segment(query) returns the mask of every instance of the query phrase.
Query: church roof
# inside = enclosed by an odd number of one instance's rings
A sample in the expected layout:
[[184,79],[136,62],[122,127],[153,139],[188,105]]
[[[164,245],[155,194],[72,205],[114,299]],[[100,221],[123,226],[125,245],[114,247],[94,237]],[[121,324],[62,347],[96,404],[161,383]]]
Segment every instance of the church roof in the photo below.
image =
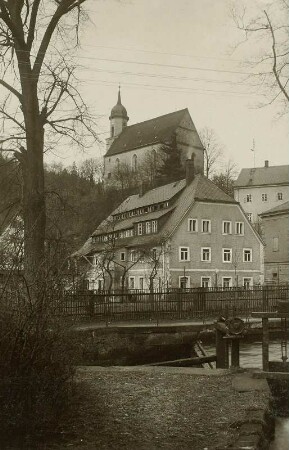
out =
[[281,165],[277,166],[254,168],[246,168],[242,169],[235,183],[235,187],[245,187],[266,185],[285,184],[289,184],[289,165]]
[[187,108],[174,112],[126,127],[121,133],[113,142],[105,155],[106,157],[125,152],[138,148],[159,143],[169,143],[172,139],[173,135],[175,132],[186,112],[189,113]]

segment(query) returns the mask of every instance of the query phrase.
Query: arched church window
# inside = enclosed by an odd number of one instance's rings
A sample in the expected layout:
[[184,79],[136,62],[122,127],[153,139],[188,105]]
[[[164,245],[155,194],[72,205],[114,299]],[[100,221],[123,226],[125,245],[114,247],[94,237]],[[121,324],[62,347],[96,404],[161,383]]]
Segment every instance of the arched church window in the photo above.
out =
[[111,129],[111,137],[115,136],[114,135],[114,127],[112,124]]
[[133,171],[136,171],[137,169],[137,156],[135,153],[132,158],[132,167]]
[[120,165],[120,161],[119,158],[116,158],[116,162],[115,160],[116,164],[116,167],[119,172]]

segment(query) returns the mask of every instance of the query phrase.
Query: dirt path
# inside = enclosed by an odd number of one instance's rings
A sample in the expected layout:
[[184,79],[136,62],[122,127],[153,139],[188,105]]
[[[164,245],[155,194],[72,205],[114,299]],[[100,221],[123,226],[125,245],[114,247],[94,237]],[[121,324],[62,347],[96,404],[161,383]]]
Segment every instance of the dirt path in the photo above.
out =
[[67,448],[81,450],[110,449],[144,450],[165,449],[198,450],[225,449],[227,443],[232,442],[237,432],[233,424],[244,418],[246,409],[258,409],[264,406],[267,396],[261,392],[256,395],[249,392],[239,393],[232,388],[232,375],[225,371],[218,375],[199,375],[207,371],[194,371],[194,376],[191,369],[171,368],[150,368],[134,370],[136,368],[97,368],[93,367],[79,370],[79,379],[86,394],[86,401],[79,406],[78,417],[72,417],[63,434],[72,433],[70,438],[65,443],[54,446],[47,446],[47,450],[54,449],[61,450]]

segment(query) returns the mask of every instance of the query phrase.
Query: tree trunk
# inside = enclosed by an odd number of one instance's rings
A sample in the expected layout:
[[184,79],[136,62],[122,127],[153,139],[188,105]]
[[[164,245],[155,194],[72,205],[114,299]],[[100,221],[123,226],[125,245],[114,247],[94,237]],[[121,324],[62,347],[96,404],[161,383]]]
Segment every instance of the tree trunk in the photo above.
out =
[[42,118],[40,118],[37,94],[37,84],[32,80],[24,81],[22,84],[23,100],[23,110],[26,132],[26,151],[22,153],[21,163],[23,179],[23,208],[24,230],[24,275],[30,291],[38,291],[41,283],[44,281],[45,243],[46,212],[45,207],[44,172],[43,158],[44,148],[44,127]]

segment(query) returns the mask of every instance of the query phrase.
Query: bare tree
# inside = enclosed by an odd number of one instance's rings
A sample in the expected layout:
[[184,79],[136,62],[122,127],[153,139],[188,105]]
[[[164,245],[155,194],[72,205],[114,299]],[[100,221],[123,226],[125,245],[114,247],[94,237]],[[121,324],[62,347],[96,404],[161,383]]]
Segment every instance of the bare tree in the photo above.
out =
[[232,197],[234,197],[234,183],[237,177],[238,172],[237,165],[231,160],[230,160],[225,164],[227,165],[223,166],[221,170],[213,176],[212,181],[221,189],[225,192]]
[[71,144],[86,146],[90,137],[96,138],[92,125],[92,119],[77,88],[76,68],[71,59],[71,53],[78,43],[78,32],[83,12],[82,5],[86,0],[0,0],[0,53],[2,64],[0,87],[7,93],[0,107],[0,116],[2,120],[2,151],[13,152],[20,164],[23,181],[22,211],[24,222],[24,269],[27,282],[31,287],[41,276],[45,258],[45,232],[46,222],[43,154],[58,145],[61,138],[65,138]]
[[255,54],[247,66],[254,68],[255,74],[252,74],[255,84],[260,90],[264,92],[269,100],[266,104],[270,104],[277,101],[281,102],[281,113],[288,108],[289,94],[288,88],[289,76],[289,41],[288,37],[289,31],[289,4],[287,0],[277,0],[268,5],[266,9],[262,10],[255,14],[249,11],[239,2],[232,8],[231,13],[233,19],[238,29],[242,31],[251,49],[255,49]]
[[122,193],[126,193],[137,187],[139,183],[139,175],[138,171],[134,171],[129,164],[123,162],[119,162],[119,163],[112,172],[109,185],[113,186],[121,190]]
[[161,167],[163,163],[162,153],[160,149],[156,148],[146,153],[142,161],[142,163],[139,169],[141,179],[149,189],[156,187],[157,181],[157,176]]
[[80,164],[79,171],[80,176],[92,182],[99,182],[103,180],[103,168],[104,170],[102,159],[98,158],[90,158],[85,160]]
[[205,175],[208,179],[216,170],[218,164],[222,163],[223,149],[223,145],[219,141],[217,135],[213,129],[208,127],[203,127],[200,131],[199,135],[204,148],[204,157]]

